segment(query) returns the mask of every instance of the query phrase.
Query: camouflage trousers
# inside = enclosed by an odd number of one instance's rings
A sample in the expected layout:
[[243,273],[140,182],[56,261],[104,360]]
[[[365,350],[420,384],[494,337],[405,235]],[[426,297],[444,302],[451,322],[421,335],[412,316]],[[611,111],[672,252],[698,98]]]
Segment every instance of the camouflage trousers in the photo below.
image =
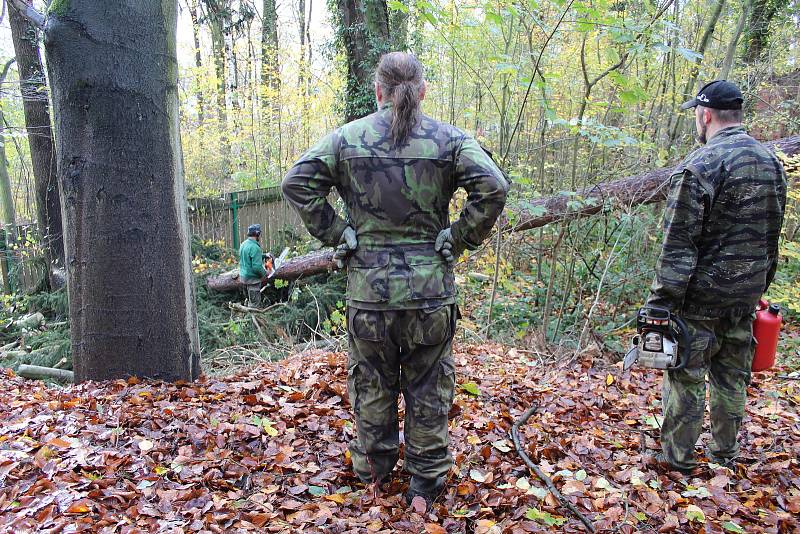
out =
[[750,382],[754,345],[752,334],[752,315],[739,318],[706,320],[685,320],[692,338],[691,356],[686,369],[665,372],[662,384],[662,397],[664,417],[661,433],[661,445],[667,461],[678,467],[690,469],[696,465],[694,449],[702,430],[706,404],[706,378],[708,374],[710,389],[710,412],[712,441],[709,445],[709,451],[720,459],[734,458],[738,453],[738,432],[745,412],[746,390]]
[[454,398],[455,374],[452,347],[456,309],[454,304],[427,310],[406,310],[376,311],[348,308],[349,351],[348,374],[348,391],[357,426],[357,437],[350,442],[349,447],[354,471],[363,482],[379,481],[392,472],[399,457],[398,399],[401,391],[405,402],[404,439],[404,467],[412,475],[429,479],[444,475],[449,471],[453,461],[448,449],[448,414]]

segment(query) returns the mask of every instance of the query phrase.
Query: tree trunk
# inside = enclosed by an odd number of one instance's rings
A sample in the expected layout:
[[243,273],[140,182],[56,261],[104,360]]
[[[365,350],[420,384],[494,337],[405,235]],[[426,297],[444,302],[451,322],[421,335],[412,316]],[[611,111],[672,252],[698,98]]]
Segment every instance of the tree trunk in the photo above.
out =
[[[697,52],[703,56],[710,41],[721,13],[725,0],[716,0],[710,18],[700,42]],[[684,100],[688,100],[694,96],[694,87],[697,80],[702,62],[704,58],[700,57],[695,62],[691,69],[691,73],[684,87]],[[669,141],[669,146],[674,146],[674,142],[677,137],[683,123],[685,113],[678,113],[674,127],[670,132]]]
[[748,17],[747,6],[743,5],[741,14],[738,22],[727,48],[725,58],[719,74],[719,79],[728,79],[730,72],[732,68],[736,50],[738,43],[744,28],[744,25]]
[[235,124],[239,118],[236,112],[241,109],[239,94],[238,80],[239,76],[235,45],[235,36],[231,29],[231,21],[229,15],[224,21],[225,34],[224,32],[224,42],[225,58],[228,64],[227,75],[228,95],[230,99]]
[[305,64],[306,60],[306,4],[305,0],[298,0],[296,13],[298,18],[298,31],[300,42],[300,52],[298,82],[301,92],[304,98],[307,97],[306,66]]
[[[635,205],[659,202],[665,200],[667,180],[673,171],[672,167],[655,170],[603,184],[596,185],[573,194],[560,194],[534,200],[528,203],[526,209],[514,212],[515,224],[507,223],[504,227],[504,231],[521,231],[539,228],[554,222],[561,222],[589,216],[614,207],[630,207]],[[334,270],[333,249],[325,249],[291,259],[281,265],[272,278],[290,280]],[[238,271],[231,271],[208,279],[208,288],[219,291],[233,291],[239,288]],[[778,150],[791,157],[800,153],[800,136],[796,136],[763,143],[774,150]]]
[[54,267],[64,267],[64,246],[61,207],[59,195],[55,156],[48,101],[45,74],[40,55],[37,29],[10,4],[8,6],[9,21],[17,60],[24,112],[32,163],[35,184],[37,205],[37,221],[48,262],[48,272],[52,272]]
[[[333,262],[333,249],[323,249],[288,260],[279,267],[272,276],[273,279],[286,280],[288,281],[332,271],[336,268]],[[220,292],[229,292],[238,290],[244,287],[239,280],[239,270],[235,269],[218,275],[207,277],[207,284],[209,289]]]
[[276,118],[278,111],[278,96],[280,92],[280,77],[278,56],[279,46],[277,27],[278,22],[276,0],[263,0],[262,34],[262,84],[269,89],[268,98],[262,98],[262,105],[265,118],[270,119]]
[[360,118],[374,112],[376,108],[373,86],[374,73],[381,55],[391,50],[392,44],[389,38],[389,27],[388,10],[385,0],[337,0],[339,8],[339,45],[347,57],[347,79],[345,99],[345,116],[347,122]]
[[[394,51],[405,51],[408,47],[407,41],[408,37],[408,13],[401,10],[393,10],[389,12],[389,36],[391,40],[392,47]],[[408,0],[400,0],[401,3],[408,6]]]
[[749,24],[746,32],[745,45],[745,50],[743,59],[746,64],[752,64],[759,60],[762,56],[769,43],[770,29],[771,22],[777,13],[788,5],[789,0],[750,0]]
[[[5,120],[3,107],[0,103],[0,213],[3,230],[7,233],[14,230],[16,217],[13,199],[13,194],[8,169],[8,161],[6,157],[5,146]],[[14,60],[12,59],[7,62],[0,76],[0,87],[4,82],[9,69]],[[1,249],[0,254],[6,254]]]
[[3,292],[7,294],[11,294],[11,282],[9,276],[9,271],[7,249],[7,245],[16,228],[15,223],[15,213],[10,179],[8,171],[8,162],[5,152],[5,123],[2,106],[0,108],[0,204],[2,219],[2,230],[0,230],[0,273],[2,277]]
[[176,40],[177,11],[176,0],[142,0],[109,4],[88,0],[70,0],[64,9],[50,10],[44,34],[56,128],[58,173],[64,197],[68,283],[73,364],[77,381],[111,379],[132,375],[170,380],[192,380],[199,375],[199,340],[190,262],[189,234],[179,130]]
[[208,16],[212,40],[212,54],[214,58],[214,62],[217,85],[217,103],[220,125],[224,129],[227,122],[226,93],[225,44],[225,39],[222,21],[222,17],[209,8],[209,14]]
[[[192,0],[189,7],[190,15],[192,23],[193,39],[195,50],[195,65],[197,69],[197,77],[203,77],[201,47],[199,35],[199,23],[197,7],[197,0]],[[201,86],[198,84],[196,94],[198,109],[198,123],[203,125],[204,119],[204,99]]]

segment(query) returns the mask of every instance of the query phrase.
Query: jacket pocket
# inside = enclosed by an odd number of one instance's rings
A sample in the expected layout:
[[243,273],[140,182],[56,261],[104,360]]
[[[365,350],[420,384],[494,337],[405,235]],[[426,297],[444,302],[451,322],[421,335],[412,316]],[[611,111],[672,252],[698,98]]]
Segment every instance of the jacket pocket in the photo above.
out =
[[409,269],[408,283],[409,287],[409,300],[417,300],[434,299],[451,297],[455,295],[455,284],[453,271],[436,251],[424,254],[406,254],[406,263]]
[[707,367],[709,360],[709,354],[715,340],[715,336],[712,331],[694,327],[691,339],[689,360],[686,367],[689,369],[699,369]]
[[390,255],[388,251],[381,251],[357,250],[349,260],[348,265],[347,295],[350,300],[362,302],[385,302],[389,300],[388,272]]

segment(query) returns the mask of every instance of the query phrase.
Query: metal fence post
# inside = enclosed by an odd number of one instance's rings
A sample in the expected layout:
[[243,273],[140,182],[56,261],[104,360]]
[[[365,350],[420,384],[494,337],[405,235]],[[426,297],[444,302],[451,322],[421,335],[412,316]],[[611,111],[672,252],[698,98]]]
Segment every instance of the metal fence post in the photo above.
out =
[[230,208],[232,212],[232,242],[235,253],[238,254],[240,243],[238,217],[238,193],[233,191],[230,195]]

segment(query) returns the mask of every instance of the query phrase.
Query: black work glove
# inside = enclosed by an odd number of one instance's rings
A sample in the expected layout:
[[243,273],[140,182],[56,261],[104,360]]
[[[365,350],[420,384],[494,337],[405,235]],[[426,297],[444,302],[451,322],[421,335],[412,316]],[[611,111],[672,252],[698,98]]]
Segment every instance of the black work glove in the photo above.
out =
[[344,230],[340,239],[340,243],[335,250],[333,260],[338,269],[344,268],[346,260],[356,249],[358,245],[357,236],[355,230],[348,225]]

